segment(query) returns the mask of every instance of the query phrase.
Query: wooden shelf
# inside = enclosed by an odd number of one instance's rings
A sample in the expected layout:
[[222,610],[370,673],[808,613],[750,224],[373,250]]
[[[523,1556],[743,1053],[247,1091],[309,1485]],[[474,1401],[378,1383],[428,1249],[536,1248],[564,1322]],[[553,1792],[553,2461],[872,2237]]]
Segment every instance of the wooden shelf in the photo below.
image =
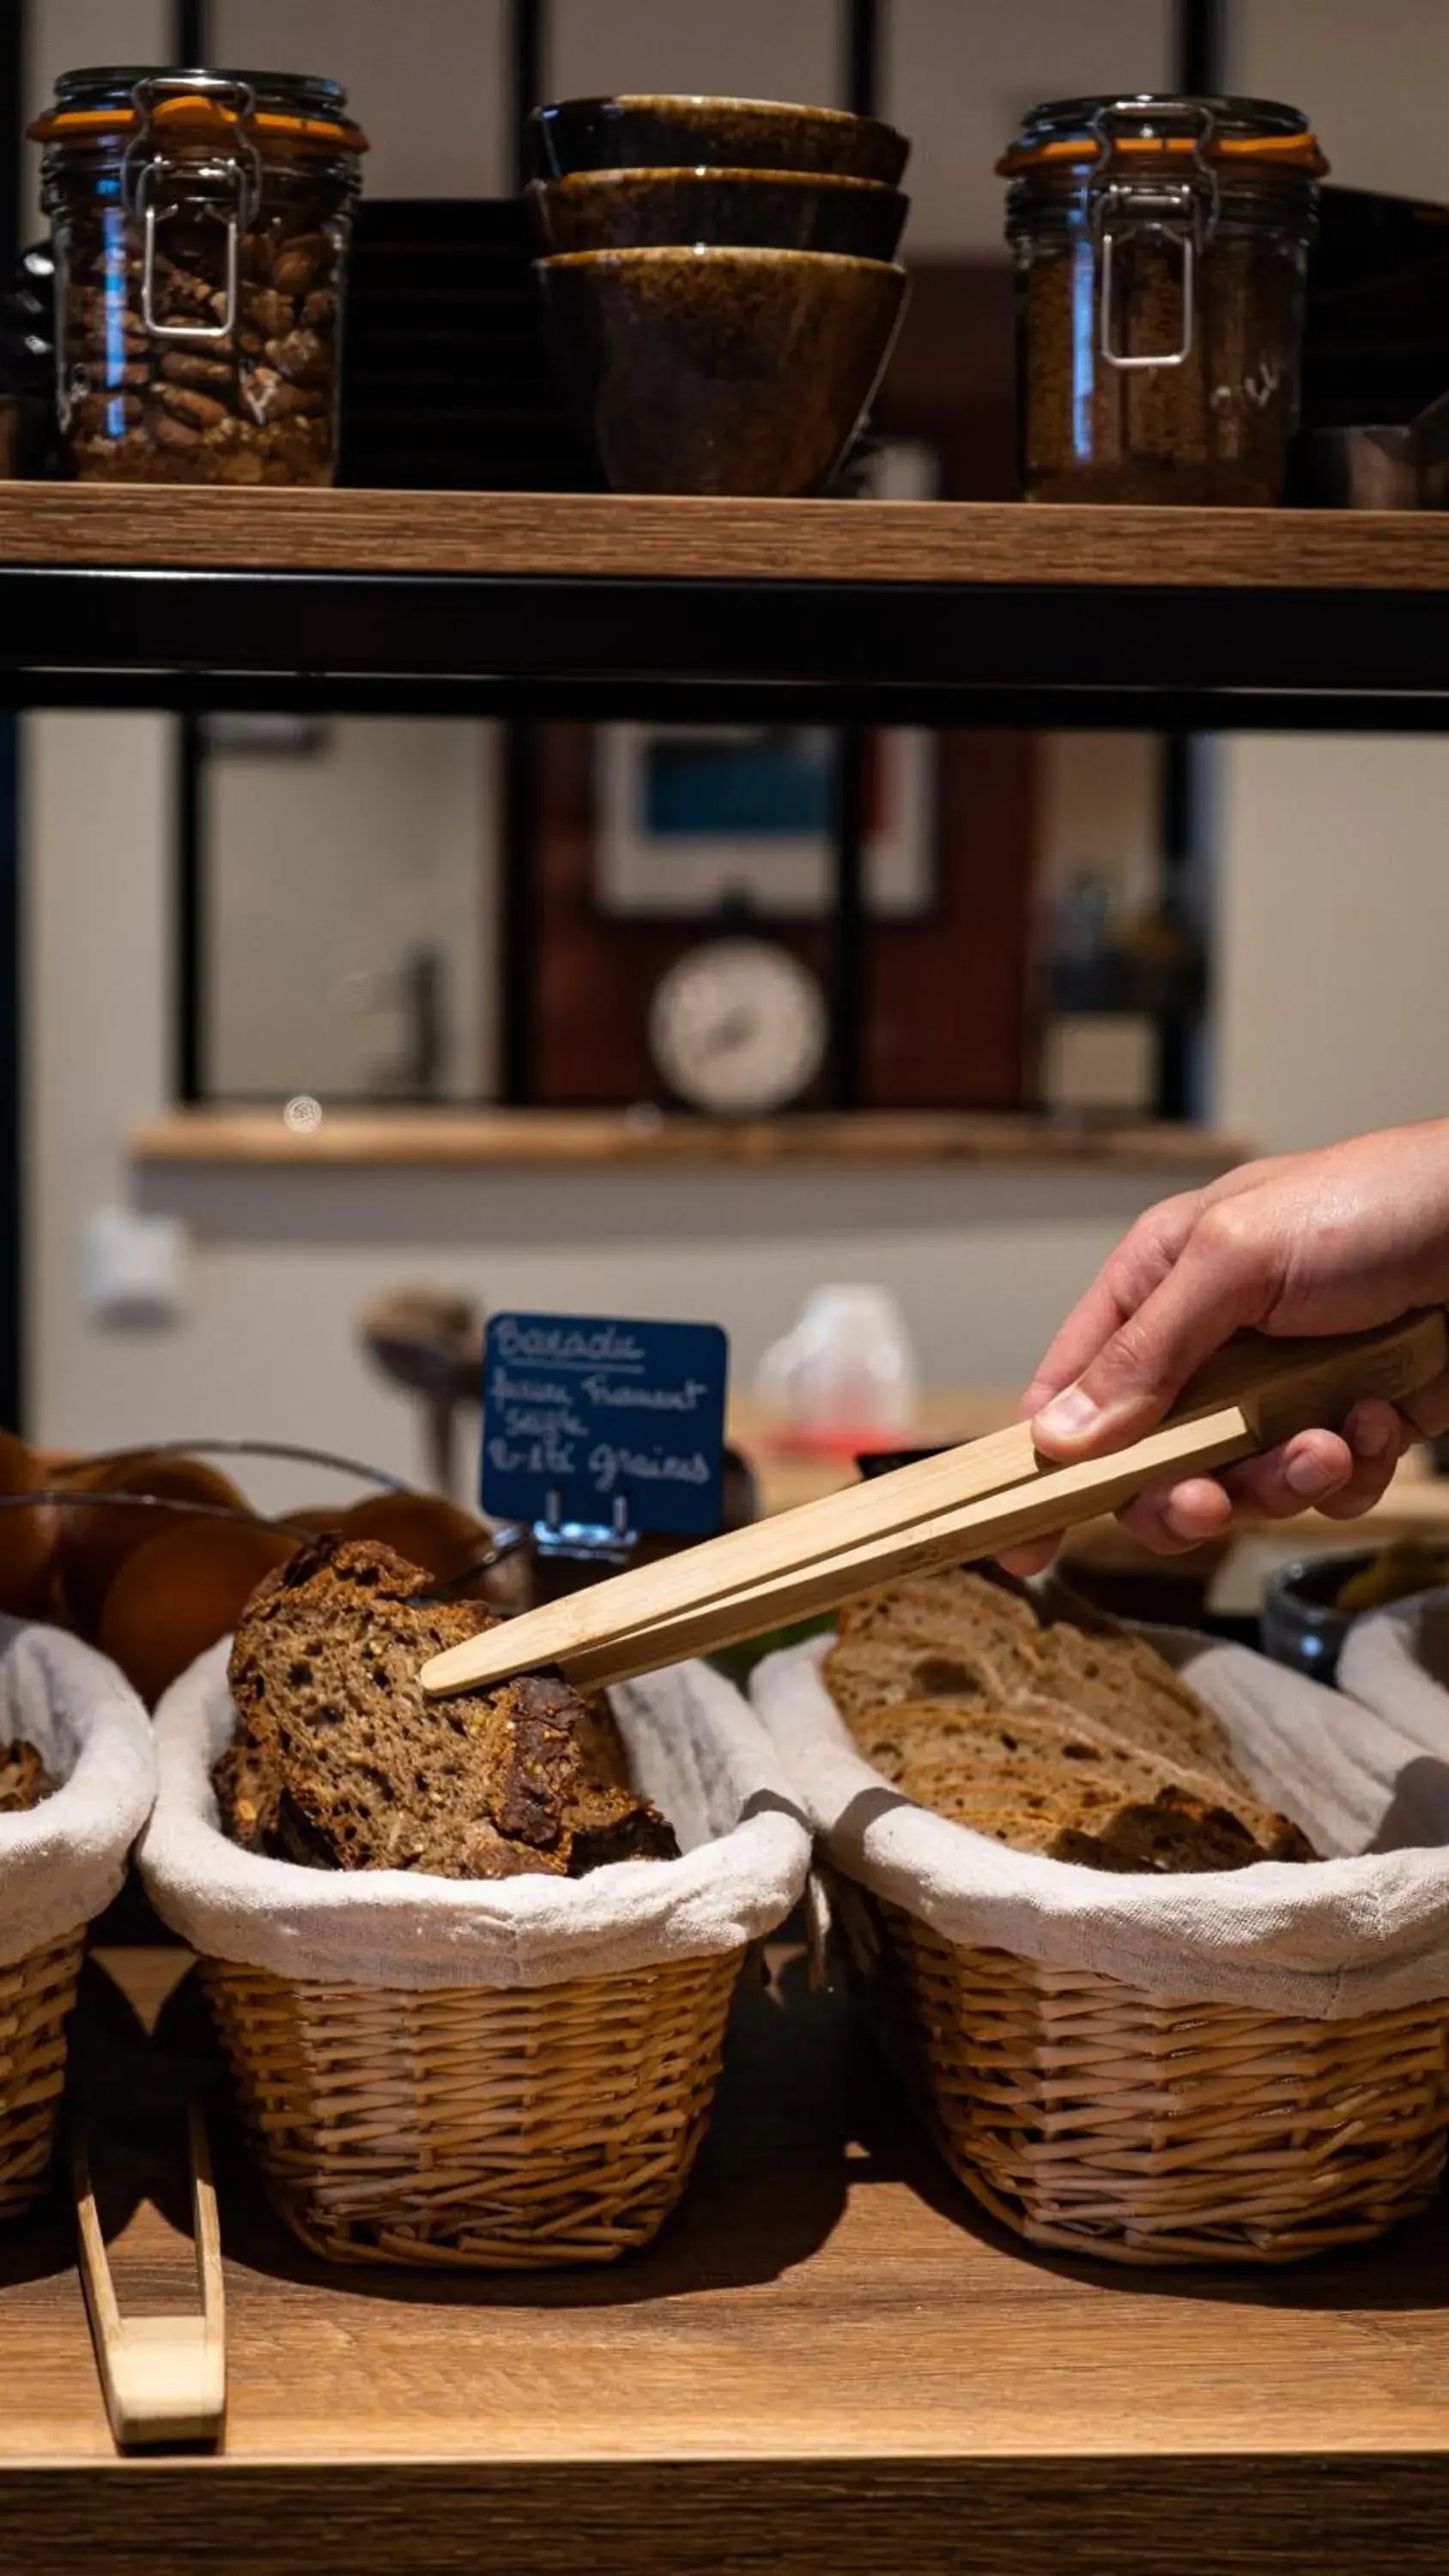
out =
[[836,502],[514,493],[371,491],[238,491],[105,485],[0,485],[0,563],[15,566],[108,566],[310,572],[805,582],[1214,587],[1439,591],[1449,587],[1449,518],[1446,514],[1035,506],[938,502]]
[[[1425,2576],[1441,2568],[1449,2503],[1449,2229],[1443,2209],[1384,2244],[1278,2271],[1198,2270],[1152,2276],[1032,2254],[980,2215],[902,2119],[895,2087],[838,2006],[806,1994],[801,1962],[781,1955],[778,1992],[741,2002],[716,2121],[687,2201],[654,2249],[600,2272],[506,2277],[333,2270],[305,2255],[268,2213],[224,2126],[216,2128],[228,2310],[229,2405],[224,2455],[114,2461],[68,2241],[58,2219],[7,2229],[0,2251],[0,2500],[8,2562],[34,2576],[165,2566],[169,2575],[378,2576],[491,2564],[519,2576],[853,2570],[955,2576],[968,2559],[981,2576],[1166,2576]],[[150,2045],[119,1994],[95,1973],[82,2016],[119,2294],[157,2302],[188,2279],[182,2168],[164,2152],[165,2120],[203,2046],[193,1980],[169,2002]],[[121,1986],[148,2017],[178,1973],[175,1953],[110,1953]]]
[[15,484],[0,487],[0,674],[14,703],[342,709],[780,721],[1170,727],[1440,727],[1449,703],[1449,515],[358,491],[261,492]]
[[1231,1138],[1186,1124],[1160,1122],[1117,1128],[1070,1127],[1041,1119],[914,1113],[797,1117],[729,1126],[687,1117],[641,1118],[638,1114],[553,1111],[342,1111],[325,1113],[317,1128],[293,1130],[280,1112],[197,1109],[173,1112],[141,1127],[130,1139],[133,1156],[150,1163],[225,1165],[431,1167],[604,1165],[765,1168],[786,1164],[913,1166],[959,1164],[993,1167],[1088,1167],[1135,1171],[1219,1172],[1244,1158],[1249,1149]]

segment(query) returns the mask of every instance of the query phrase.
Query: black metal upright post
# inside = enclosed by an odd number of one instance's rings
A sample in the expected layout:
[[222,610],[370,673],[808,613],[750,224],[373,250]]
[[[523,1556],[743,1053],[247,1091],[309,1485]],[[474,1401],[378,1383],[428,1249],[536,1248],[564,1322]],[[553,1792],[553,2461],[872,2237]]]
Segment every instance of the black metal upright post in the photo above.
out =
[[[1162,737],[1159,815],[1162,905],[1169,917],[1200,936],[1206,906],[1207,834],[1205,769],[1210,750],[1203,737],[1176,732]],[[1174,46],[1174,84],[1180,95],[1217,96],[1226,82],[1227,0],[1178,0]],[[1159,1118],[1188,1119],[1199,1110],[1198,1018],[1196,1008],[1185,1005],[1168,1011],[1157,1021],[1154,1108]]]
[[195,69],[208,67],[210,51],[210,0],[175,0],[172,52],[177,68]]
[[[23,891],[20,842],[20,738],[18,717],[9,712],[0,717],[0,1424],[23,1431],[26,1411],[24,1089]],[[23,14],[17,0],[0,9],[0,278],[9,286],[20,249],[23,91]]]
[[175,1098],[181,1105],[195,1105],[206,1098],[207,953],[204,806],[206,787],[205,716],[186,711],[177,720],[173,802],[173,950],[174,1038],[172,1079]]
[[1175,82],[1180,93],[1189,96],[1216,96],[1225,86],[1227,0],[1179,0],[1175,45]]
[[[205,836],[205,716],[188,712],[178,719],[174,758],[172,840],[173,854],[173,1090],[178,1103],[191,1106],[205,1098],[206,1086],[205,1048],[207,966]],[[176,68],[197,69],[208,65],[211,36],[209,0],[174,0],[169,51]]]
[[[847,725],[837,731],[834,830],[834,906],[830,1003],[833,1040],[833,1088],[835,1104],[841,1111],[860,1107],[864,1092],[866,1019],[868,1004],[868,924],[864,875],[868,738],[860,725]],[[881,15],[878,0],[844,0],[842,35],[844,103],[852,114],[875,114],[879,98]]]
[[[542,734],[537,724],[522,718],[508,720],[501,729],[499,938],[500,972],[499,1098],[506,1107],[530,1103],[535,1084],[538,924],[537,887],[537,778]],[[512,185],[520,191],[528,175],[525,130],[527,117],[544,93],[547,30],[544,0],[511,0],[508,22],[509,137]]]

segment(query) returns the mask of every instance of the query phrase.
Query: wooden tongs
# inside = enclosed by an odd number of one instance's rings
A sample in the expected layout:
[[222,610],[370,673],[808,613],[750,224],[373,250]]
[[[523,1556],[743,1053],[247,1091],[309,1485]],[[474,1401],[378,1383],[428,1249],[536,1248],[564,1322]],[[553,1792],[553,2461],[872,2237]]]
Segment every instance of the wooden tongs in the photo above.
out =
[[1111,1511],[1159,1482],[1221,1467],[1276,1445],[1301,1429],[1339,1423],[1356,1402],[1368,1396],[1397,1401],[1429,1383],[1449,1366],[1449,1331],[1443,1311],[1433,1308],[1375,1332],[1294,1342],[1246,1334],[1207,1364],[1157,1430],[1114,1454],[1065,1467],[1040,1458],[1023,1423],[618,1576],[515,1618],[430,1660],[420,1676],[427,1695],[443,1697],[543,1667],[560,1668],[572,1682],[598,1688],[829,1610],[857,1591],[930,1569],[983,1557]]
[[195,2101],[187,2109],[197,2301],[195,2312],[125,2315],[120,2307],[95,2198],[83,2135],[77,2126],[71,2140],[71,2171],[76,2210],[80,2272],[105,2401],[115,2441],[121,2447],[213,2441],[220,2435],[226,2404],[225,2296],[218,2211],[204,2120]]

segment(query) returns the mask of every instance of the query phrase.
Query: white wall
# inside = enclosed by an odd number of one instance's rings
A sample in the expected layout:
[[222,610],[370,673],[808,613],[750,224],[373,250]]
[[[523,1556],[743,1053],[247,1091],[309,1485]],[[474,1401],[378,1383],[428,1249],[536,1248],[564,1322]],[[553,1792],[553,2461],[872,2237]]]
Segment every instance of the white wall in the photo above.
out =
[[1444,1000],[1444,965],[1449,943],[1449,744],[1405,738],[1239,738],[1224,746],[1220,763],[1219,1044],[1221,1115],[1270,1149],[1287,1149],[1407,1119],[1449,1113],[1449,1021]]
[[1444,90],[1449,74],[1449,17],[1440,0],[1388,0],[1371,9],[1361,0],[1229,0],[1233,30],[1230,81],[1240,92],[1291,101],[1311,117],[1339,183],[1443,200],[1449,191],[1443,112]]
[[366,1096],[408,1043],[398,970],[409,951],[423,945],[441,951],[447,1041],[440,1088],[443,1096],[474,1100],[493,1084],[497,1037],[496,978],[486,967],[496,943],[493,855],[496,730],[469,722],[352,719],[328,725],[321,751],[291,758],[246,752],[215,754],[208,762],[210,1087],[227,1096],[283,1096],[304,1090],[339,1098]]

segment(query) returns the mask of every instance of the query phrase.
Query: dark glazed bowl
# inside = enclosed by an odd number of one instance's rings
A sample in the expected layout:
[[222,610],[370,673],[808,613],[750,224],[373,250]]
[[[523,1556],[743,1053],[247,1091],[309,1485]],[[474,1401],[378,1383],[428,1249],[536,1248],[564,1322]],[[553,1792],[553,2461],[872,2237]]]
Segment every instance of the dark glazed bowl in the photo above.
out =
[[549,333],[565,383],[594,434],[607,480],[618,491],[690,494],[804,496],[826,486],[879,382],[905,302],[907,278],[901,267],[820,254],[754,249],[656,248],[566,255],[537,263]]
[[883,122],[838,110],[734,98],[633,94],[570,100],[536,107],[528,122],[528,142],[533,174],[553,179],[581,171],[700,168],[804,171],[855,176],[897,187],[910,152],[909,140]]
[[759,247],[831,253],[887,262],[895,257],[909,202],[900,192],[873,181],[832,174],[726,170],[621,170],[530,181],[527,193],[535,230],[545,250],[552,253],[667,246]]

